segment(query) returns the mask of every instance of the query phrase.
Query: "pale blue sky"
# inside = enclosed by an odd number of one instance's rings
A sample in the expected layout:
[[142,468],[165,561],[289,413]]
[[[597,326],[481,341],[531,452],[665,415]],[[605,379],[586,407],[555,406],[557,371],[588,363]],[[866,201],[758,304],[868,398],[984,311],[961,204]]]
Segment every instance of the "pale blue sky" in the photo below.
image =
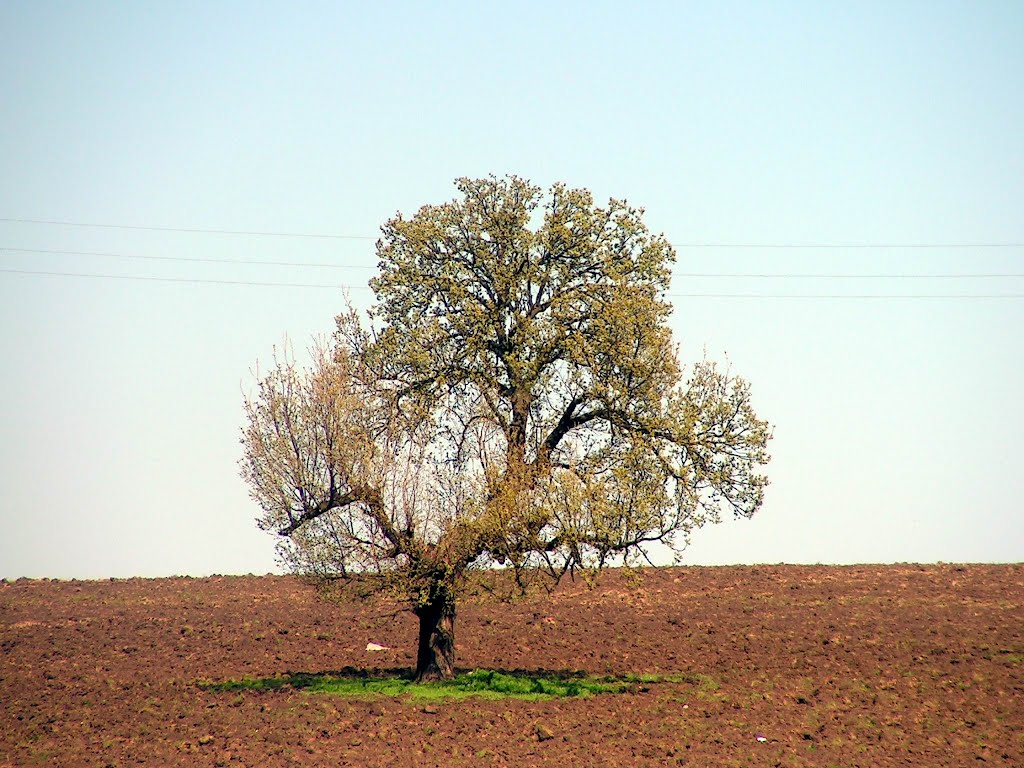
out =
[[[367,306],[377,228],[389,215],[453,197],[455,176],[517,173],[545,186],[559,180],[646,207],[648,225],[680,244],[1024,244],[1024,6],[1019,3],[603,3],[439,4],[70,3],[8,2],[0,14],[0,248],[123,254],[142,258],[0,250],[0,269],[192,279],[349,285],[354,303]],[[677,277],[673,282],[673,329],[686,361],[706,353],[752,381],[756,408],[776,426],[767,502],[755,520],[724,523],[694,535],[689,563],[960,561],[1023,561],[1024,299],[695,298],[687,294],[1024,295],[1023,278],[895,279]],[[341,290],[45,276],[0,271],[0,526],[0,576],[87,577],[262,572],[273,569],[273,538],[255,529],[255,510],[236,471],[242,395],[253,365],[287,334],[301,347],[314,333],[327,333],[344,302]],[[679,273],[1024,274],[1024,248],[709,248],[679,247]],[[292,238],[32,224],[13,219],[204,229],[340,234],[363,239]],[[331,263],[336,268],[169,261],[151,257]]]

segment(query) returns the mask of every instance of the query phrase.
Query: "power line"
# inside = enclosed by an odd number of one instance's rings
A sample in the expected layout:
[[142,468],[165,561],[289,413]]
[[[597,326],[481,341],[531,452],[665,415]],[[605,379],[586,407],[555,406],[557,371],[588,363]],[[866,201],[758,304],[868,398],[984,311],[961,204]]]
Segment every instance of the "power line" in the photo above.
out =
[[976,299],[980,300],[999,299],[1024,299],[1024,293],[1008,294],[751,294],[729,293],[669,293],[665,295],[670,298],[689,298],[739,299],[794,300],[803,299],[826,300],[966,300]]
[[0,251],[9,252],[55,255],[71,255],[109,257],[129,259],[198,263],[299,267],[305,267],[341,269],[375,269],[375,266],[365,265],[346,265],[322,262],[292,262],[218,258],[166,256],[127,254],[108,252],[19,248],[0,246]]
[[202,234],[237,235],[288,238],[338,239],[347,240],[375,240],[375,237],[360,235],[260,231],[219,229],[189,228],[147,225],[134,225],[99,223],[92,223],[36,219],[0,218],[0,222],[90,228],[155,231],[181,233]]
[[369,286],[360,286],[249,281],[189,278],[125,275],[15,269],[0,268],[0,273],[43,276],[142,281],[243,286],[277,287],[315,289],[354,290],[369,289]]
[[[860,279],[888,279],[903,280],[926,279],[1024,279],[1024,273],[869,273],[865,274],[849,273],[720,273],[674,272],[672,276],[689,279],[824,279],[837,280]],[[53,255],[70,255],[108,257],[128,259],[196,263],[225,264],[230,265],[328,268],[335,269],[368,270],[378,269],[376,265],[349,265],[321,262],[297,262],[201,257],[162,256],[54,249],[36,249],[0,246],[0,251],[7,252]]]
[[[813,243],[729,242],[694,241],[671,243],[675,248],[706,249],[772,249],[787,250],[810,249],[983,249],[1024,248],[1024,242],[950,242],[872,243],[868,242],[852,243],[822,242]],[[239,235],[265,237],[358,240],[375,241],[377,236],[346,234],[221,229],[213,228],[192,228],[150,225],[138,225],[82,222],[61,220],[0,217],[0,222],[73,227],[153,231],[195,234]]]
[[[979,300],[1024,299],[1024,293],[990,294],[756,294],[734,293],[666,293],[667,298],[704,299],[763,299],[776,300],[780,299],[795,300],[804,299],[833,300]],[[369,290],[369,286],[315,284],[184,278],[50,271],[0,268],[0,273],[40,276],[49,276],[78,278],[198,284],[342,290]]]
[[786,250],[809,249],[960,249],[983,249],[1020,248],[1024,247],[1024,242],[970,242],[948,243],[842,243],[830,242],[808,243],[725,243],[703,242],[688,242],[686,243],[670,243],[675,248],[706,249],[773,249]]
[[834,280],[857,279],[894,279],[898,280],[915,279],[989,279],[993,278],[1012,279],[1024,278],[1024,273],[922,273],[918,274],[908,273],[868,273],[864,274],[848,273],[692,273],[672,272],[673,276],[685,278],[716,278],[767,279],[830,279]]

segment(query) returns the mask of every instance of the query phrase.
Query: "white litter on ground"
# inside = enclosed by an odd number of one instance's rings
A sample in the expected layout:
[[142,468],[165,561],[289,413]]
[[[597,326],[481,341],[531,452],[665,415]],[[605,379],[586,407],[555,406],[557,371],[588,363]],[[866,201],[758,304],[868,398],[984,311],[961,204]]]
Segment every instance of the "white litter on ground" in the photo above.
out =
[[369,642],[366,646],[365,650],[369,652],[390,650],[390,648],[386,646],[381,645],[371,642]]

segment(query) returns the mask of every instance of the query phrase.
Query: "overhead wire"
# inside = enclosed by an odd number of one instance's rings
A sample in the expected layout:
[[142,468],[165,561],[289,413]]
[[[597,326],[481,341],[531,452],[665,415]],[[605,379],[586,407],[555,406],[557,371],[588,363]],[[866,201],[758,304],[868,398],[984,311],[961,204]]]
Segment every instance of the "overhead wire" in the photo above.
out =
[[377,238],[371,236],[315,233],[261,231],[203,228],[189,228],[151,225],[137,225],[79,222],[56,220],[0,217],[0,222],[90,228],[154,231],[180,233],[203,234],[238,235],[286,238],[334,239],[349,240],[373,240]]
[[[958,273],[824,273],[794,272],[781,273],[761,272],[672,272],[673,276],[686,279],[763,279],[878,280],[955,280],[1022,279],[1024,273],[968,272]],[[376,269],[371,265],[201,257],[130,254],[100,251],[87,251],[0,246],[0,251],[15,253],[120,258],[137,260],[255,266],[365,270]],[[979,249],[1024,248],[1024,242],[896,243],[756,243],[690,242],[672,244],[676,248],[697,249],[873,249]],[[200,234],[237,235],[264,237],[351,240],[374,240],[371,236],[364,235],[177,227],[103,223],[42,219],[0,217],[0,222],[10,223]],[[347,290],[367,290],[368,286],[358,285],[107,274],[90,272],[1,268],[0,273],[96,279],[268,287]],[[1024,294],[1015,293],[955,294],[853,294],[737,293],[733,292],[701,293],[669,292],[667,296],[673,298],[869,300],[878,299],[1021,299]]]
[[[39,270],[27,270],[7,268],[0,268],[0,273],[28,275],[102,279],[119,280],[203,284],[294,288],[317,289],[354,290],[362,290],[363,286],[293,283],[270,281],[253,281],[193,278],[106,274]],[[364,287],[369,290],[369,285]]]
[[[954,242],[916,242],[904,243],[868,242],[850,243],[828,242],[806,243],[693,241],[670,243],[673,247],[697,249],[979,249],[1024,248],[1024,241]],[[337,239],[342,240],[376,240],[378,236],[351,234],[295,232],[165,226],[85,222],[50,219],[0,217],[0,222],[73,227],[153,231],[176,233],[232,235],[285,238]]]
[[324,262],[306,262],[268,261],[253,259],[240,259],[201,257],[167,256],[130,254],[110,252],[85,251],[54,249],[41,249],[0,246],[0,251],[7,252],[53,255],[67,255],[109,257],[128,259],[216,264],[321,268],[342,269],[375,269],[368,265],[347,265]]
[[[146,276],[0,268],[0,273],[27,275],[156,282],[287,288],[348,290],[369,290],[369,285],[321,284],[293,283],[273,281],[258,281]],[[702,298],[721,299],[798,299],[839,300],[925,300],[932,299],[955,300],[975,300],[1024,299],[1024,293],[984,294],[756,294],[734,293],[689,293],[667,292],[665,297],[696,299]]]
[[[709,279],[824,279],[836,280],[857,279],[895,279],[900,280],[931,279],[1024,279],[1024,273],[754,273],[738,272],[726,273],[684,272],[672,271],[674,277]],[[356,264],[350,265],[325,262],[302,262],[200,257],[145,255],[110,252],[28,248],[0,246],[0,252],[7,252],[49,255],[66,255],[177,262],[235,265],[364,270],[378,269],[375,265]]]

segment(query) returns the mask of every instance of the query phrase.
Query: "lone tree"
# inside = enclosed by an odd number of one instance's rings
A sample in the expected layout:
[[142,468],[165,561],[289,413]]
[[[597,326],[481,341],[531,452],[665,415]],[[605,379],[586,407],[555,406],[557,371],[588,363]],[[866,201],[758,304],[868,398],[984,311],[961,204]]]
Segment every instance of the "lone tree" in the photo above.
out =
[[387,221],[377,244],[380,276],[370,281],[378,302],[366,322],[351,308],[337,319],[337,331],[304,370],[291,357],[279,358],[248,401],[241,471],[262,511],[260,526],[281,536],[280,555],[293,570],[398,591],[420,620],[416,678],[421,681],[453,677],[456,603],[470,570],[501,566],[520,578],[551,577],[613,563],[635,564],[648,558],[646,546],[660,541],[679,553],[690,531],[729,512],[749,518],[762,504],[770,427],[753,412],[748,383],[703,360],[686,371],[679,364],[667,324],[671,306],[664,299],[675,254],[665,236],[650,234],[639,210],[615,199],[599,208],[588,191],[556,184],[547,193],[518,177],[457,180],[458,199]]

